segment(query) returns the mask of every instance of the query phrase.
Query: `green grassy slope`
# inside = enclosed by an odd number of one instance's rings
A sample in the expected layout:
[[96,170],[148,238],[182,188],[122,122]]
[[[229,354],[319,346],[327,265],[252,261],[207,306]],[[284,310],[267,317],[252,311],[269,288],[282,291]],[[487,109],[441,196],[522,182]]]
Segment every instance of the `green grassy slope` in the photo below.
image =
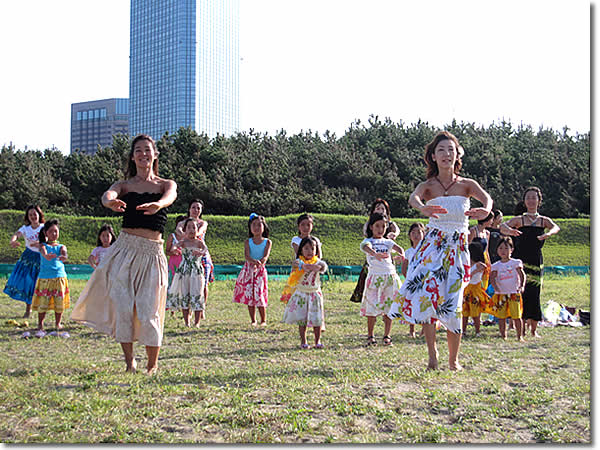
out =
[[[331,265],[362,265],[365,255],[358,249],[362,239],[361,230],[367,217],[352,215],[314,214],[315,222],[313,234],[321,239],[323,246],[324,259]],[[547,240],[544,249],[544,261],[546,266],[559,265],[570,265],[579,266],[590,265],[590,219],[556,219],[557,224],[561,227],[561,232]],[[215,216],[207,215],[203,217],[209,222],[206,240],[215,264],[242,264],[244,257],[244,240],[248,237],[247,217],[233,216]],[[96,243],[97,231],[103,222],[111,223],[118,233],[121,221],[119,217],[70,216],[47,213],[46,219],[57,217],[61,220],[60,233],[60,241],[67,246],[71,264],[84,264]],[[292,255],[290,244],[291,238],[297,233],[296,220],[298,214],[267,218],[273,245],[269,264],[289,264]],[[15,263],[24,247],[21,239],[21,246],[13,250],[8,244],[11,235],[22,225],[23,212],[0,209],[0,263]],[[409,247],[407,231],[414,219],[394,218],[400,229],[400,235],[396,242],[405,249]],[[170,214],[165,235],[173,231],[175,214]],[[422,223],[426,223],[427,219],[419,219]]]

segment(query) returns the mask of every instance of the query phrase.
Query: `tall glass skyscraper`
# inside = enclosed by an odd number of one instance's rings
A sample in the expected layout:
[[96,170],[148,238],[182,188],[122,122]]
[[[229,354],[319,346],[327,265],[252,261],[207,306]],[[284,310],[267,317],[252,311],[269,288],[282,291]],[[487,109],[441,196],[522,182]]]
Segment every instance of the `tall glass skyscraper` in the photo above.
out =
[[181,127],[190,127],[200,133],[204,132],[212,138],[218,134],[229,135],[239,130],[239,0],[131,0],[130,41],[130,135],[145,133],[158,140],[166,131],[173,134]]

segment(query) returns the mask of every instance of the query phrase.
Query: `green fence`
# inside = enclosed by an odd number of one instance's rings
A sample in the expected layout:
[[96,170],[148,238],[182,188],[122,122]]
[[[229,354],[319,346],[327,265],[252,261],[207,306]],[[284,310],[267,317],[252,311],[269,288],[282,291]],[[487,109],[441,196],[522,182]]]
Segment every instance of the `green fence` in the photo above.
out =
[[[361,270],[362,266],[342,266],[330,265],[327,272],[323,277],[325,279],[356,280]],[[566,275],[585,275],[589,274],[590,266],[549,266],[544,268],[544,273],[552,273]],[[92,267],[88,265],[70,264],[65,264],[68,279],[89,279],[93,271]],[[242,267],[241,265],[216,265],[214,270],[215,280],[221,280],[236,279]],[[286,279],[290,273],[290,265],[267,265],[267,270],[269,279]],[[0,277],[8,277],[14,267],[14,264],[0,264]],[[397,266],[398,273],[400,273],[400,266]]]

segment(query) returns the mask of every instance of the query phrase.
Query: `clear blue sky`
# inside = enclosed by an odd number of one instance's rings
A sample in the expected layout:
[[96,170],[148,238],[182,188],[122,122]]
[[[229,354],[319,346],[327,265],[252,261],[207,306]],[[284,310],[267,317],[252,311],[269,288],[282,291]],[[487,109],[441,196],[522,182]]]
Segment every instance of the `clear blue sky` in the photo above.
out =
[[[455,119],[487,126],[504,118],[516,125],[525,124],[585,132],[590,130],[590,3],[577,0],[507,0],[500,2],[473,0],[445,1],[363,0],[241,0],[241,128],[273,133],[282,128],[291,133],[309,129],[322,132],[327,129],[341,135],[356,118],[365,121],[372,114],[410,123],[421,119],[439,127]],[[128,97],[129,2],[124,0],[56,0],[0,1],[3,68],[1,72],[0,145],[11,142],[19,149],[45,149],[53,146],[68,153],[70,137],[70,103],[114,97]]]

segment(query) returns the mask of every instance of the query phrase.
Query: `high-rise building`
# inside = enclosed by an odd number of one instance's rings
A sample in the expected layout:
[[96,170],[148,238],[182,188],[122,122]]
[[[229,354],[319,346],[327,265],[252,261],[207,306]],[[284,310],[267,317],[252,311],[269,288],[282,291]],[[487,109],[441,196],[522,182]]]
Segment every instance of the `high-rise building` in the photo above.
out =
[[216,134],[229,135],[239,130],[239,0],[131,0],[130,39],[130,130],[132,136],[141,133],[148,134],[158,140],[165,132],[174,133],[181,127],[190,127],[199,133],[203,132],[213,138]]
[[122,134],[128,135],[129,131],[129,124],[128,111],[129,99],[125,98],[115,98],[76,103],[71,104],[71,153],[78,149],[87,153],[95,153],[99,145],[103,147],[111,146],[113,142],[113,135],[121,133]]

